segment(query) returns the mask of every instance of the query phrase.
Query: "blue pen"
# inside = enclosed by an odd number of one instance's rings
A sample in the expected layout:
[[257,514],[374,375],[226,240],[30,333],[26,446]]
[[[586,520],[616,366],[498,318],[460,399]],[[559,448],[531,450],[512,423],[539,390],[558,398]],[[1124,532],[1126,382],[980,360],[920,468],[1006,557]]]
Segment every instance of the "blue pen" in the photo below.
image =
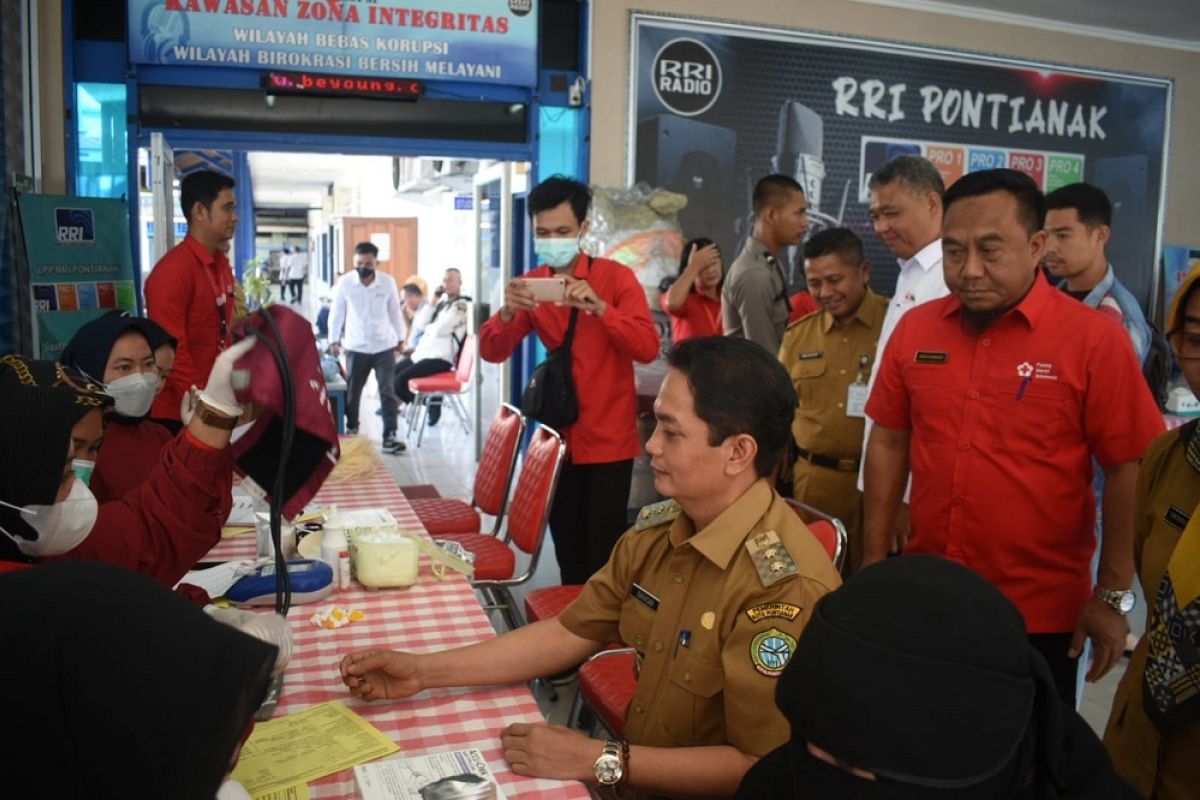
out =
[[677,657],[679,648],[682,647],[687,648],[689,644],[691,635],[691,630],[685,629],[680,631],[673,657],[673,659]]
[[1033,376],[1025,376],[1022,380],[1016,395],[1016,398],[1019,402],[1022,398],[1026,388],[1030,382]]

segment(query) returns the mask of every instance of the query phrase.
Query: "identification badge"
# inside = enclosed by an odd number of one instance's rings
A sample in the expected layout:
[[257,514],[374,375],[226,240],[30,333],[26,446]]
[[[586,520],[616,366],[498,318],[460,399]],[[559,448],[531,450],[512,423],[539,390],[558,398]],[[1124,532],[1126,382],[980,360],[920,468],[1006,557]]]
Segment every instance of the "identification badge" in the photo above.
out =
[[632,597],[636,599],[654,611],[657,611],[661,601],[654,595],[636,583],[633,583],[630,593]]
[[1185,512],[1176,506],[1171,505],[1165,513],[1163,519],[1170,524],[1180,530],[1185,529],[1190,520],[1190,515]]
[[865,418],[865,407],[869,396],[868,387],[865,383],[851,383],[848,389],[846,405],[846,416],[854,418]]

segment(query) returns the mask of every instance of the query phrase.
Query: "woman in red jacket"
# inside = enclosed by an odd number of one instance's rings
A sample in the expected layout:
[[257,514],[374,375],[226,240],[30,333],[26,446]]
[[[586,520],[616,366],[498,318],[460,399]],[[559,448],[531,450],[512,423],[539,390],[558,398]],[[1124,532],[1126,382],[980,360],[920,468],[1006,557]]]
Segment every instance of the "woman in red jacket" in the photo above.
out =
[[145,482],[158,463],[163,449],[174,437],[171,430],[147,418],[159,384],[159,375],[145,320],[124,313],[116,312],[95,319],[80,327],[61,354],[60,361],[101,386],[104,392],[113,398],[114,408],[108,418],[102,447],[98,451],[90,481],[86,477],[86,466],[80,465],[77,474],[89,487],[99,503],[120,499]]
[[119,500],[99,504],[87,486],[76,478],[71,466],[78,453],[103,436],[105,413],[110,413],[112,399],[79,373],[63,365],[7,355],[0,362],[0,470],[0,562],[32,563],[52,559],[80,559],[102,561],[140,572],[170,586],[174,584],[217,543],[231,490],[233,461],[229,446],[231,431],[242,411],[232,390],[233,363],[255,345],[252,337],[223,352],[215,363],[204,390],[197,395],[194,414],[184,431],[164,447],[146,480]]

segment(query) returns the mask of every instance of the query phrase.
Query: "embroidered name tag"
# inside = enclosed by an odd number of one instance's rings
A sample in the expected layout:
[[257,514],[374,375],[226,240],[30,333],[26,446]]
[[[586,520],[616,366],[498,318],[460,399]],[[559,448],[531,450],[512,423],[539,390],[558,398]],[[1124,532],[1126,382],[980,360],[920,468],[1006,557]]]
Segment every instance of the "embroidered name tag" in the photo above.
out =
[[654,595],[636,583],[632,585],[630,595],[648,607],[652,610],[657,611],[661,601]]
[[915,363],[930,363],[943,364],[948,362],[948,353],[944,352],[918,351],[915,356]]
[[1181,530],[1185,529],[1190,520],[1190,515],[1186,513],[1178,507],[1171,505],[1164,514],[1164,521]]
[[823,351],[813,351],[799,354],[798,360],[810,360],[820,358],[824,355]]
[[781,618],[790,621],[794,621],[802,610],[799,606],[786,603],[775,602],[756,605],[744,610],[751,621],[758,622],[770,618]]

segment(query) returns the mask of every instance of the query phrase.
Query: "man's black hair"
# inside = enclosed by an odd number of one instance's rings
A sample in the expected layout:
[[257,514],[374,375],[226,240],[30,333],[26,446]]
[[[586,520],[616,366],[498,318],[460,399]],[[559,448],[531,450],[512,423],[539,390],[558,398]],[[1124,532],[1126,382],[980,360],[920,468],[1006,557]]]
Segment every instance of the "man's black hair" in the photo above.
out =
[[752,199],[753,215],[758,218],[768,207],[776,207],[788,201],[794,192],[804,193],[803,187],[791,176],[780,174],[773,174],[760,179],[755,186]]
[[776,357],[754,342],[736,337],[713,336],[689,339],[674,346],[667,355],[668,365],[687,376],[696,414],[709,428],[709,445],[717,446],[731,436],[744,433],[753,437],[759,447],[754,466],[758,477],[768,477],[779,463],[791,438],[791,427],[797,405],[797,395],[787,372]]
[[529,214],[531,218],[542,212],[555,208],[565,202],[569,202],[578,223],[582,224],[587,216],[591,200],[591,191],[586,184],[560,174],[556,174],[546,179],[533,188],[528,197]]
[[213,203],[223,189],[235,189],[235,182],[232,177],[225,174],[209,170],[204,170],[191,173],[183,178],[181,182],[181,207],[186,220],[190,225],[192,212],[196,203],[200,203],[210,212]]
[[356,243],[354,250],[355,254],[371,255],[377,258],[378,256],[378,247],[370,241]]
[[944,209],[947,214],[954,203],[967,198],[981,196],[1000,191],[1007,192],[1016,199],[1020,219],[1031,235],[1044,227],[1046,199],[1034,180],[1025,173],[1010,169],[994,169],[969,173],[958,179],[946,192],[943,198]]
[[904,184],[912,193],[919,195],[934,191],[940,198],[946,192],[942,173],[928,159],[915,155],[902,155],[891,159],[873,173],[869,181],[869,188],[875,189],[897,182]]
[[1112,205],[1106,193],[1098,187],[1088,183],[1081,182],[1064,186],[1046,195],[1046,209],[1075,209],[1081,223],[1091,230],[1100,225],[1111,226],[1112,212]]
[[864,258],[862,241],[854,232],[847,228],[828,228],[812,235],[804,244],[803,254],[805,259],[810,259],[832,254],[836,254],[843,262],[856,266],[861,265]]

